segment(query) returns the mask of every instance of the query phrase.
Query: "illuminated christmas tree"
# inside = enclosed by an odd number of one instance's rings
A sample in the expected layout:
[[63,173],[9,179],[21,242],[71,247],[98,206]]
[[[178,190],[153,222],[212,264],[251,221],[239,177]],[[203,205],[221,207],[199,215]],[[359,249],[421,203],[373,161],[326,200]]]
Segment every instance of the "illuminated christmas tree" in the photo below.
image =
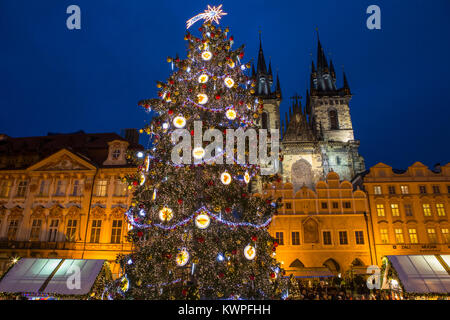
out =
[[[221,143],[212,147],[201,141],[206,128],[211,130],[215,142],[232,129],[256,129],[258,119],[262,112],[262,103],[255,95],[255,81],[247,74],[251,65],[242,63],[244,55],[243,46],[233,50],[234,39],[229,34],[229,29],[213,25],[224,14],[219,7],[210,8],[206,12],[188,21],[188,27],[201,17],[205,22],[199,29],[200,38],[188,32],[184,35],[188,45],[187,59],[169,57],[167,61],[174,71],[166,82],[157,82],[159,98],[144,100],[138,104],[153,114],[152,122],[142,130],[150,136],[152,149],[132,155],[138,166],[136,175],[125,177],[134,190],[133,204],[126,214],[132,228],[128,234],[135,247],[131,255],[119,257],[124,274],[114,292],[120,292],[123,297],[135,299],[280,299],[285,292],[283,272],[274,257],[277,244],[266,230],[281,201],[253,195],[250,185],[258,179],[264,183],[279,179],[278,176],[261,176],[259,164],[237,164],[235,149],[223,150]],[[232,165],[219,159],[233,157]],[[256,148],[250,142],[249,148]]]

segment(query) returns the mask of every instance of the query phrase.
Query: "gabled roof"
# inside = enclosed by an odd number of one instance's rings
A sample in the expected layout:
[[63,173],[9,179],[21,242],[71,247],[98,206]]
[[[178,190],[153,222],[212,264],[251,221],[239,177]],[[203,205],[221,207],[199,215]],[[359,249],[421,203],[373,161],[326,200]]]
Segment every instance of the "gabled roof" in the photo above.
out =
[[[63,149],[67,150],[74,154],[99,167],[103,167],[103,162],[108,158],[108,142],[116,140],[126,141],[130,143],[129,149],[136,150],[140,150],[144,148],[140,145],[128,141],[116,133],[99,133],[89,134],[79,131],[79,132],[68,134],[54,134],[50,133],[46,136],[12,138],[7,136],[0,140],[0,170],[18,170],[25,169],[47,158]],[[2,162],[2,157],[7,160]]]

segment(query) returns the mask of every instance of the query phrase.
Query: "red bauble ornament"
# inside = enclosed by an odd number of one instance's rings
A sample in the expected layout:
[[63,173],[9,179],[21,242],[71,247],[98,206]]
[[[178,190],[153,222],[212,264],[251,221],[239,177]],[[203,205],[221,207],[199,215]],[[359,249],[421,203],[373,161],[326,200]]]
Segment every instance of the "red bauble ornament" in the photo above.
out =
[[224,274],[222,273],[220,273],[218,274],[219,278],[223,278],[224,276]]
[[136,186],[138,185],[138,182],[137,181],[133,181],[133,185]]
[[169,109],[168,112],[169,115],[172,115],[173,114],[173,110]]
[[222,97],[220,95],[216,95],[215,99],[216,97],[216,100],[218,100]]
[[212,33],[210,34],[211,38],[214,38],[216,36],[214,35],[216,34]]
[[225,211],[228,213],[232,212],[231,211],[231,208],[227,207],[226,209],[225,207]]
[[194,136],[194,130],[191,130],[190,134],[191,132],[191,136]]
[[143,232],[141,231],[140,231],[137,233],[138,237],[142,237],[143,236]]
[[248,195],[245,193],[243,193],[242,196],[244,198]]
[[253,280],[251,281],[255,280],[255,276],[253,275],[252,274],[249,278],[251,279],[249,280]]
[[230,36],[230,41],[233,41],[234,39],[234,37],[232,36]]
[[197,239],[199,243],[203,243],[204,241],[204,239],[205,238],[201,237]]
[[185,289],[182,290],[182,295],[185,296],[187,295],[187,290]]
[[204,89],[206,89],[206,84],[203,84],[202,87]]
[[178,203],[180,206],[183,202],[183,200],[182,199],[178,199]]
[[237,254],[237,250],[235,248],[233,251],[232,249],[232,254],[235,255]]
[[270,275],[271,278],[275,278],[275,274],[273,271]]
[[169,82],[170,84],[174,84],[174,80],[171,79]]
[[242,51],[240,54],[240,55],[241,60],[244,56],[244,53]]
[[253,242],[254,240],[256,243],[257,240],[257,236],[252,236],[251,240],[252,239]]
[[275,248],[278,247],[278,242],[275,241],[273,245],[274,245]]

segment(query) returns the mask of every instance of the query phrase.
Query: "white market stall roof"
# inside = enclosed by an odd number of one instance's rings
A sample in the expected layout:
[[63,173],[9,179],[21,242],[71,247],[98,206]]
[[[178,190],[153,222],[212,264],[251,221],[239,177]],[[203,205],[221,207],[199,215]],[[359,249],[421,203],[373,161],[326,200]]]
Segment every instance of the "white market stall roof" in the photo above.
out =
[[405,291],[415,293],[450,293],[450,276],[449,272],[450,260],[450,255],[401,255],[397,256],[386,256],[395,269],[404,287]]
[[[25,258],[18,261],[16,265],[12,267],[4,277],[0,283],[0,292],[11,293],[41,293],[52,294],[75,295],[83,295],[89,293],[106,260],[66,259],[41,259]],[[69,285],[74,283],[74,275],[76,270],[80,270],[80,286]]]

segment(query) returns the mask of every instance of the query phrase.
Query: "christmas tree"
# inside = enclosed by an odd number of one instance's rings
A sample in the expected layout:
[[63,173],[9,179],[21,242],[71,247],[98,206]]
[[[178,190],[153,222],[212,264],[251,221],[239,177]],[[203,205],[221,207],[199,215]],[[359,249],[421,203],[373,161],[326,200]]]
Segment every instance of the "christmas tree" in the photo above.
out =
[[[136,299],[279,299],[285,292],[283,272],[274,257],[277,244],[266,230],[281,201],[252,194],[251,185],[257,180],[266,183],[280,178],[276,176],[260,176],[260,164],[246,164],[236,160],[236,148],[224,151],[219,143],[210,149],[201,138],[205,129],[211,129],[216,143],[220,139],[219,134],[227,134],[231,130],[257,128],[257,123],[263,107],[262,101],[255,96],[255,81],[247,74],[251,64],[242,64],[244,45],[233,50],[234,39],[229,34],[229,29],[214,25],[211,20],[218,20],[223,13],[215,12],[215,18],[208,18],[199,29],[200,38],[188,32],[184,37],[188,45],[187,59],[181,60],[178,56],[166,58],[174,71],[166,82],[157,82],[158,98],[145,100],[138,103],[153,114],[151,123],[142,130],[151,137],[151,149],[132,156],[138,167],[138,173],[125,179],[134,190],[132,207],[126,213],[131,229],[128,236],[135,250],[129,255],[119,257],[124,276],[116,282],[118,292],[125,298]],[[225,157],[233,157],[232,163],[220,161]],[[195,144],[191,148],[191,137]],[[250,143],[249,148],[256,147]]]

